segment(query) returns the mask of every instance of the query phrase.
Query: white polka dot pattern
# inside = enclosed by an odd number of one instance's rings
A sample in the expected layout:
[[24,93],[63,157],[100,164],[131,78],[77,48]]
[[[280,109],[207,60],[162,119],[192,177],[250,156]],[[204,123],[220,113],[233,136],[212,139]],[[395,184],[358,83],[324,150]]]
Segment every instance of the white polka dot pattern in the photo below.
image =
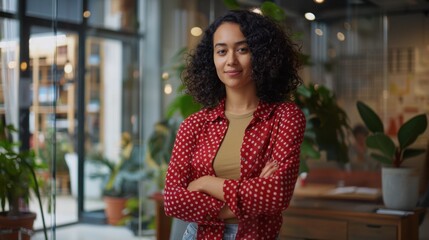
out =
[[[217,218],[220,210],[225,204],[229,206],[239,220],[237,239],[276,239],[282,223],[282,211],[288,207],[293,192],[299,169],[299,154],[305,128],[305,118],[301,110],[293,103],[271,104],[260,102],[252,120],[246,129],[241,152],[241,161],[240,178],[236,180],[226,180],[223,187],[225,203],[203,193],[187,191],[186,186],[193,180],[205,175],[216,176],[211,164],[226,132],[228,123],[224,113],[224,100],[214,109],[206,109],[192,115],[182,123],[178,132],[167,175],[164,196],[166,214],[184,220],[198,223],[198,239],[222,239],[224,227],[223,221]],[[268,160],[277,160],[279,167],[274,176],[267,178],[259,178],[260,173]]]

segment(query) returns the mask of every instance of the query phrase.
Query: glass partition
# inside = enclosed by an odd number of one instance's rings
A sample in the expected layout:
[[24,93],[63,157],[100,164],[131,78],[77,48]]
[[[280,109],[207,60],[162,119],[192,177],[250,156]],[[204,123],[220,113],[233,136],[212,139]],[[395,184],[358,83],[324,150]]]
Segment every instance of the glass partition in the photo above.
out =
[[[32,27],[29,42],[30,67],[32,103],[30,109],[30,118],[31,148],[35,151],[38,161],[46,165],[51,176],[48,180],[48,189],[44,189],[46,194],[45,202],[49,203],[49,195],[55,191],[55,211],[47,211],[50,207],[47,203],[45,216],[51,217],[55,214],[55,224],[59,225],[76,222],[78,218],[77,205],[76,199],[71,197],[71,187],[77,179],[70,175],[70,163],[66,157],[75,151],[74,140],[75,130],[77,125],[76,118],[76,85],[74,69],[77,63],[77,33],[59,31],[55,35],[50,28]],[[40,217],[34,226],[38,228],[42,227]],[[52,222],[48,220],[48,226],[51,226]]]
[[[419,113],[428,112],[429,98],[427,91],[428,82],[426,77],[429,70],[427,66],[428,58],[428,21],[426,16],[418,12],[406,14],[384,14],[380,11],[375,10],[370,14],[353,14],[354,10],[347,18],[325,22],[316,22],[312,24],[312,47],[311,56],[315,61],[315,65],[311,69],[311,79],[332,89],[347,112],[352,126],[362,122],[357,112],[356,99],[367,103],[380,113],[386,126],[392,136],[396,134],[400,125],[413,116]],[[414,23],[415,27],[410,28],[406,35],[400,30]],[[427,137],[420,140],[424,142],[427,141]]]
[[103,1],[95,0],[89,0],[89,12],[88,12],[91,16],[88,21],[89,25],[99,27],[115,30],[122,30],[126,31],[137,32],[139,25],[137,14],[138,4],[143,2],[139,2],[136,0],[120,0],[122,1],[114,0]]
[[[85,161],[86,170],[85,187],[85,210],[94,210],[94,204],[92,200],[102,200],[103,193],[106,189],[103,183],[108,182],[112,173],[105,166],[100,168],[95,166],[106,161],[115,168],[121,167],[123,162],[129,159],[132,149],[139,144],[139,81],[138,64],[136,66],[138,49],[134,39],[116,39],[97,37],[88,37],[87,42],[86,68],[85,109],[85,117],[86,121],[85,128],[85,150],[86,154]],[[142,159],[134,159],[138,166]]]
[[[142,134],[142,73],[141,52],[142,36],[137,34],[138,24],[137,9],[143,9],[144,1],[68,1],[60,0],[26,1],[25,9],[17,7],[25,1],[0,0],[0,116],[3,122],[12,123],[18,128],[29,125],[29,134],[15,134],[14,139],[27,143],[35,153],[37,163],[45,167],[36,173],[41,184],[43,215],[51,236],[55,237],[57,227],[82,221],[96,223],[129,226],[130,234],[139,234],[137,230],[146,230],[154,227],[153,212],[141,212],[148,198],[148,191],[142,191],[144,185],[152,186],[153,179],[148,179],[144,172],[144,146]],[[122,205],[121,213],[125,213],[114,223],[107,219],[109,210],[103,199],[107,195],[124,197],[128,207]],[[33,226],[39,238],[43,226],[37,198],[30,197],[29,205],[23,204],[22,208],[36,213],[37,217]],[[14,14],[18,9],[23,9],[23,18],[18,20],[19,14]],[[89,3],[91,11],[82,8],[84,3]],[[89,26],[81,22],[83,17],[88,18]],[[96,218],[88,217],[90,213],[98,214]],[[143,234],[154,234],[150,231]],[[84,153],[80,160],[80,152]],[[113,186],[116,192],[108,186]],[[78,194],[83,189],[83,195]],[[81,129],[84,134],[80,136]]]
[[34,16],[42,18],[52,19],[52,16],[55,16],[57,20],[63,21],[74,22],[82,22],[82,15],[81,11],[82,7],[82,0],[76,0],[72,1],[64,0],[56,0],[55,3],[51,0],[39,0],[35,1],[31,0],[27,0],[27,14],[30,16]]
[[0,10],[3,11],[7,12],[16,13],[17,9],[17,0],[1,0],[0,3]]
[[19,50],[18,21],[11,19],[0,19],[0,84],[1,88],[0,95],[0,114],[2,119],[6,122],[10,124],[18,125],[18,89],[19,67]]

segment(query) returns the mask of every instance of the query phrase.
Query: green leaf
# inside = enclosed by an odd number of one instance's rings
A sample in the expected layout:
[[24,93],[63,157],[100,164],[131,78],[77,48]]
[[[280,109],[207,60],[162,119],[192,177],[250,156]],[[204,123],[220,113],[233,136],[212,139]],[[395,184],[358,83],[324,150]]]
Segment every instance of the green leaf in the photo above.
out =
[[167,107],[166,112],[166,116],[167,118],[171,118],[175,113],[177,111],[179,111],[180,107],[180,98],[178,97],[174,99]]
[[266,1],[262,3],[260,8],[264,16],[267,16],[277,21],[283,21],[286,17],[286,15],[283,9],[273,2],[267,1]]
[[366,141],[366,145],[370,148],[379,150],[385,156],[391,158],[394,156],[396,148],[394,143],[391,138],[386,135],[383,133],[376,133],[373,135],[371,135],[367,137]]
[[310,90],[303,85],[301,85],[297,88],[297,92],[298,94],[303,96],[307,98],[310,98],[312,94]]
[[299,173],[308,172],[309,172],[309,168],[305,160],[301,160],[300,162],[299,169]]
[[225,0],[223,1],[226,7],[230,10],[236,10],[240,8],[240,7],[239,3],[235,0]]
[[410,149],[405,149],[403,153],[403,159],[405,159],[417,156],[426,152],[426,150],[424,149],[414,149],[408,148]]
[[388,158],[382,155],[380,155],[376,153],[371,153],[370,156],[374,159],[380,162],[385,164],[392,165],[393,161],[391,158]]
[[421,114],[412,118],[401,126],[398,132],[398,139],[400,146],[401,149],[404,149],[413,143],[417,138],[420,134],[424,133],[427,127],[427,119],[425,114]]
[[180,112],[184,119],[185,118],[186,118],[192,114],[200,110],[201,109],[201,105],[195,102],[194,102],[193,98],[189,95],[184,95],[179,98],[179,102]]
[[309,157],[315,159],[319,159],[320,157],[320,153],[319,151],[315,149],[313,142],[309,139],[308,138],[304,138],[302,143],[301,146],[301,154],[303,157],[304,158]]
[[364,103],[360,101],[357,101],[357,105],[358,111],[367,128],[372,132],[374,133],[379,132],[384,132],[384,127],[382,122],[380,118],[369,106]]

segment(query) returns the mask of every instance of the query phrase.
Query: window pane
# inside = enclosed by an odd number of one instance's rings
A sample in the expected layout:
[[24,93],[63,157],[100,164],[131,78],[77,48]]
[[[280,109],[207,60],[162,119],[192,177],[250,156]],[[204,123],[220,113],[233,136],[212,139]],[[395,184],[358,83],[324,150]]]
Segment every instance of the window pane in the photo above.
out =
[[[50,28],[32,27],[29,43],[30,67],[32,82],[32,103],[30,109],[30,131],[32,136],[31,147],[35,152],[39,161],[48,167],[48,173],[54,174],[53,170],[55,165],[56,183],[55,181],[56,191],[57,209],[56,224],[65,224],[77,221],[77,205],[74,188],[77,184],[77,174],[73,171],[73,164],[67,156],[75,152],[73,139],[76,123],[75,116],[76,110],[75,105],[76,87],[74,70],[77,62],[77,34],[60,30],[55,37]],[[42,225],[41,218],[38,217],[34,225],[35,229],[40,229]],[[51,194],[51,188],[43,188],[42,192],[47,195]],[[54,184],[52,177],[47,179],[46,186]],[[51,214],[45,205],[44,210],[47,217]],[[48,202],[49,196],[45,196],[43,201]],[[47,221],[47,225],[51,226],[53,222]],[[38,209],[36,204],[32,209]]]
[[88,22],[90,25],[100,27],[116,30],[123,30],[127,31],[136,32],[138,28],[137,11],[137,0],[113,0],[109,1],[89,0],[89,9],[91,13]]
[[18,58],[19,54],[18,27],[18,22],[14,20],[0,19],[0,115],[2,119],[4,118],[8,124],[12,124],[18,127],[18,85],[19,69]]
[[2,11],[15,13],[17,10],[16,11],[17,4],[17,0],[0,0],[0,10]]
[[27,0],[27,14],[34,16],[51,19],[54,14],[54,5],[56,1],[58,5],[58,9],[57,18],[59,20],[74,22],[81,22],[82,18],[82,12],[81,14],[82,4],[82,0],[76,0],[72,1],[66,0],[40,0],[36,1],[32,0]]

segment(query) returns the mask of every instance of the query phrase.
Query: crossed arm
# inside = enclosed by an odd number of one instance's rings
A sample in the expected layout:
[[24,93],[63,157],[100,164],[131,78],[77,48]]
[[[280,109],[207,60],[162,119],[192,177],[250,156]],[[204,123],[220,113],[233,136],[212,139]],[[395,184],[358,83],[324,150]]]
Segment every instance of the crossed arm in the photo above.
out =
[[[225,202],[223,190],[223,186],[225,179],[207,175],[199,178],[189,183],[187,190],[201,192],[209,195],[221,201]],[[278,164],[277,161],[269,161],[262,170],[259,177],[263,178],[267,178],[273,175],[278,168]],[[219,218],[224,219],[232,218],[236,217],[231,210],[226,204],[221,210],[219,214]]]

